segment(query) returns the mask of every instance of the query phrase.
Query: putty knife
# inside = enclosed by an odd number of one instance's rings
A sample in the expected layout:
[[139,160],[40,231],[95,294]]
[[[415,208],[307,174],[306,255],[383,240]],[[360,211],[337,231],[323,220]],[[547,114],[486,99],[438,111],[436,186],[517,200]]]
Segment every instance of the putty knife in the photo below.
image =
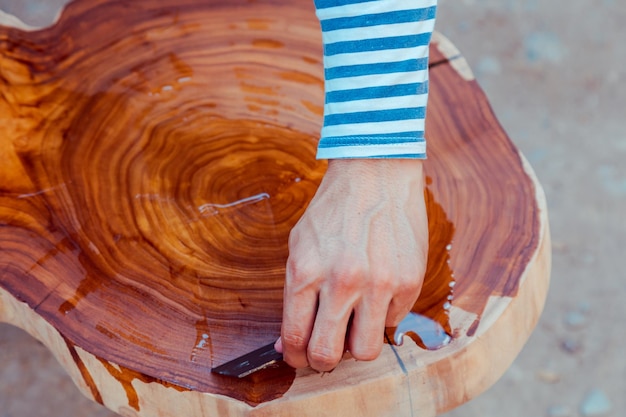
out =
[[283,356],[274,349],[274,342],[258,349],[234,359],[217,367],[211,369],[212,372],[222,375],[240,378],[245,377],[255,372],[263,369],[282,360]]

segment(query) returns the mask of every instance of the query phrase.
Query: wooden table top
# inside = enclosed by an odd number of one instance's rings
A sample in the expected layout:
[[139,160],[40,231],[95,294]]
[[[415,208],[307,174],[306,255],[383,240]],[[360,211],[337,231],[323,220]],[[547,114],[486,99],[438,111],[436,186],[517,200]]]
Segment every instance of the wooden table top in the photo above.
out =
[[419,325],[401,347],[388,344],[377,362],[358,363],[347,356],[335,371],[325,374],[279,366],[238,381],[209,373],[211,368],[276,339],[279,334],[288,233],[306,207],[324,173],[326,162],[314,160],[323,109],[323,88],[320,34],[311,1],[197,1],[163,0],[133,3],[98,0],[81,0],[70,4],[55,26],[30,33],[0,25],[0,320],[22,327],[50,347],[85,394],[123,415],[196,415],[213,410],[221,415],[410,415],[414,411],[426,415],[443,412],[482,392],[504,372],[531,333],[545,301],[550,267],[550,249],[545,198],[532,170],[502,129],[461,54],[438,33],[431,47],[430,96],[427,129],[429,159],[426,164],[430,244],[428,270],[423,291],[413,310],[426,323],[438,323],[453,340],[437,352],[424,350],[421,338],[429,338],[428,329]]

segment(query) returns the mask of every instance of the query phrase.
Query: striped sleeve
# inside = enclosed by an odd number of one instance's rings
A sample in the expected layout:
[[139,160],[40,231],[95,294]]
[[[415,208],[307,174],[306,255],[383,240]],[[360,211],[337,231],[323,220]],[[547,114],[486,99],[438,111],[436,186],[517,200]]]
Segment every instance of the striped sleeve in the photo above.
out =
[[428,94],[428,47],[434,26],[437,0],[315,0],[316,11],[321,25],[324,48],[325,92],[324,122],[318,147],[317,159],[354,158],[426,158],[426,143],[424,137],[424,126]]

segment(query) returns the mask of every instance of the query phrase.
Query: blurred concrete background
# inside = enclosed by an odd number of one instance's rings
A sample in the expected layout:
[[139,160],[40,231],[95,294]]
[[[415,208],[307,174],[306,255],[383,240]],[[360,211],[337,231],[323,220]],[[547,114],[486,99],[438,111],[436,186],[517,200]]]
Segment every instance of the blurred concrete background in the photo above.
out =
[[[437,28],[452,40],[467,58],[507,132],[531,162],[547,194],[553,240],[553,265],[551,289],[545,311],[535,332],[515,363],[496,385],[480,397],[449,413],[445,417],[608,416],[626,416],[626,208],[626,8],[624,0],[551,0],[440,0]],[[112,413],[82,397],[46,349],[22,331],[6,325],[0,325],[0,417],[67,416],[114,417]],[[0,9],[18,14],[29,24],[49,24],[63,0],[0,0]]]

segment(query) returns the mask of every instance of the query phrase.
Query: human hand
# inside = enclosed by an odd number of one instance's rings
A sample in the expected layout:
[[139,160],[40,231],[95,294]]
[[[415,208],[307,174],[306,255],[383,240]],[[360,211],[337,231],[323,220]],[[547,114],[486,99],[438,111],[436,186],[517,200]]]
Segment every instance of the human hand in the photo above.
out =
[[412,308],[420,292],[426,267],[428,239],[428,227],[423,188],[424,186],[422,161],[405,159],[337,159],[329,161],[328,169],[317,192],[302,217],[291,232],[289,240],[290,255],[287,262],[283,318],[281,337],[276,343],[276,349],[283,352],[285,362],[296,368],[310,366],[319,371],[329,371],[336,367],[347,348],[356,360],[374,360],[382,351],[384,326],[396,326]]

